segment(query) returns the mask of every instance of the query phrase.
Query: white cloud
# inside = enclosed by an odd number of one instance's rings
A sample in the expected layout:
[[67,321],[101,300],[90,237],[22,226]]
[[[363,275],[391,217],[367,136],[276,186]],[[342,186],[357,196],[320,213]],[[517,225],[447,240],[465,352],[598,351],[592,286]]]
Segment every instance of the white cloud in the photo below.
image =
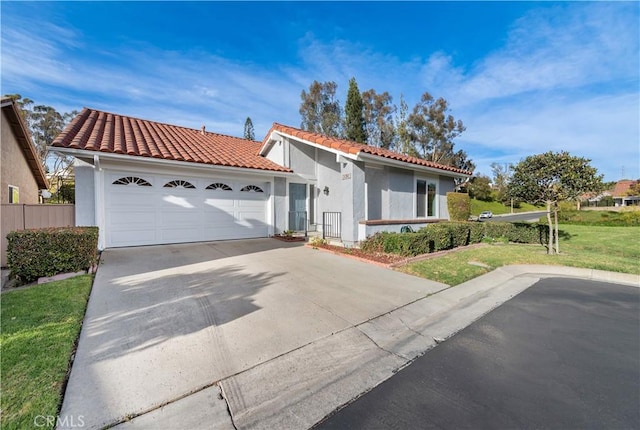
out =
[[514,24],[505,46],[494,51],[466,70],[454,67],[449,57],[440,52],[432,54],[423,73],[425,83],[442,89],[455,106],[462,107],[488,100],[509,97],[533,91],[566,90],[617,80],[638,79],[638,35],[637,6],[632,4],[578,3],[532,10]]
[[19,19],[3,20],[2,39],[2,87],[65,111],[86,106],[196,128],[205,123],[208,130],[241,136],[245,117],[252,117],[258,139],[269,129],[273,121],[299,126],[299,94],[314,80],[338,82],[340,101],[345,102],[348,79],[355,75],[361,90],[389,91],[397,104],[401,92],[411,108],[424,91],[447,98],[455,116],[463,120],[468,127],[457,145],[471,154],[481,172],[487,173],[491,161],[514,162],[532,153],[564,149],[593,159],[595,165],[613,179],[623,159],[628,172],[638,170],[638,77],[639,61],[637,5],[614,3],[568,3],[554,6],[541,5],[514,23],[503,46],[470,63],[457,65],[452,54],[438,50],[403,62],[392,53],[375,52],[375,47],[346,40],[325,41],[310,32],[297,41],[299,56],[294,64],[275,57],[273,64],[259,65],[232,60],[206,51],[177,52],[164,50],[142,41],[129,43],[126,48],[111,52],[105,47],[86,47],[80,31],[45,22],[28,25]]
[[475,114],[460,142],[466,148],[478,165],[478,171],[488,174],[498,148],[499,162],[516,162],[528,155],[549,151],[567,150],[574,155],[587,157],[610,180],[619,179],[621,168],[624,164],[627,175],[640,176],[639,118],[640,114],[638,95],[634,93],[609,96],[594,96],[564,102],[550,97],[543,102],[530,99],[521,100],[529,108],[518,110],[509,105]]

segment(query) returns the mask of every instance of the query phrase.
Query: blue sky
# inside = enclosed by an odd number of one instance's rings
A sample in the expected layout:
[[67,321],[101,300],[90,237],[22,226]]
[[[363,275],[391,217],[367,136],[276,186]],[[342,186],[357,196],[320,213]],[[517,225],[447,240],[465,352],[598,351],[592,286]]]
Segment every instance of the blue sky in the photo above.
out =
[[252,117],[258,139],[262,139],[274,121],[299,127],[300,92],[314,80],[337,82],[340,102],[345,102],[349,78],[355,77],[361,90],[389,91],[397,104],[402,93],[411,108],[425,91],[449,101],[452,115],[464,122],[468,130],[455,141],[458,148],[466,150],[478,166],[475,172],[489,174],[491,162],[514,163],[526,156],[551,150],[563,150],[589,158],[608,181],[640,177],[640,3],[636,2],[392,2],[331,2],[321,3],[281,2],[1,2],[1,94],[18,93],[64,112],[88,107],[195,128],[205,124],[208,130],[241,137],[246,116]]

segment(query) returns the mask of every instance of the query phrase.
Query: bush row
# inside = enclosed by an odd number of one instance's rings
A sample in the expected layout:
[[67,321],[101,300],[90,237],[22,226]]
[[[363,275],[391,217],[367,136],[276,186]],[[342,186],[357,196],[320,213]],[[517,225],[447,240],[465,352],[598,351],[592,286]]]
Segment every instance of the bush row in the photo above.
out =
[[[566,210],[561,210],[558,214],[558,223],[578,225],[603,226],[640,226],[640,210],[632,210],[616,212],[617,211],[588,211]],[[543,220],[546,222],[546,215]],[[542,218],[539,222],[543,222]]]
[[409,257],[458,247],[480,242],[484,240],[491,240],[502,239],[510,242],[521,243],[544,244],[548,236],[547,226],[543,224],[496,222],[485,223],[471,222],[442,222],[425,227],[414,233],[394,233],[382,232],[370,237],[361,244],[361,248],[366,251],[391,253]]
[[8,245],[7,252],[8,264],[13,275],[23,282],[31,282],[42,276],[52,276],[60,273],[75,272],[91,268],[97,261],[98,227],[63,227],[14,231],[7,235]]

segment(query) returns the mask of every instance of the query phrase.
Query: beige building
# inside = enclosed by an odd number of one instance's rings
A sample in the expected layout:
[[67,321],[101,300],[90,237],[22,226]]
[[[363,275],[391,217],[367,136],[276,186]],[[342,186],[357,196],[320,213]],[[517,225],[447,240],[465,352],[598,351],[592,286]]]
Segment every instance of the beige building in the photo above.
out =
[[17,204],[35,204],[40,203],[39,190],[49,188],[43,167],[39,159],[27,128],[20,114],[19,108],[14,101],[8,98],[1,99],[2,115],[0,149],[0,174],[1,188],[0,195],[2,204],[12,203]]

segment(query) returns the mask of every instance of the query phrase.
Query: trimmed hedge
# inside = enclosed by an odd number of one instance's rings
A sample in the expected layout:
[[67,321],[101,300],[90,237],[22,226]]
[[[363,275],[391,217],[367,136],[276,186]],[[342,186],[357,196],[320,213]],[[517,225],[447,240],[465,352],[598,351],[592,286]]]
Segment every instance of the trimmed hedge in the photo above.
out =
[[521,243],[544,244],[548,234],[546,225],[539,224],[523,223],[492,222],[488,223],[468,222],[440,222],[442,223],[431,224],[415,233],[394,233],[382,232],[370,237],[361,244],[361,248],[366,251],[373,251],[397,254],[408,257],[445,250],[480,242],[484,240],[505,239],[510,242]]
[[[620,226],[624,227],[631,226],[640,226],[640,210],[614,211],[586,211],[569,210],[565,211],[559,211],[558,218],[559,223],[564,224],[599,226]],[[540,222],[546,222],[546,217],[541,217]]]
[[63,227],[14,231],[7,235],[8,243],[7,255],[8,259],[8,265],[13,275],[23,282],[31,282],[42,276],[52,276],[60,273],[75,272],[88,269],[95,265],[97,261],[98,227]]
[[450,192],[446,193],[449,216],[452,221],[468,221],[471,214],[471,202],[469,194],[465,193]]

